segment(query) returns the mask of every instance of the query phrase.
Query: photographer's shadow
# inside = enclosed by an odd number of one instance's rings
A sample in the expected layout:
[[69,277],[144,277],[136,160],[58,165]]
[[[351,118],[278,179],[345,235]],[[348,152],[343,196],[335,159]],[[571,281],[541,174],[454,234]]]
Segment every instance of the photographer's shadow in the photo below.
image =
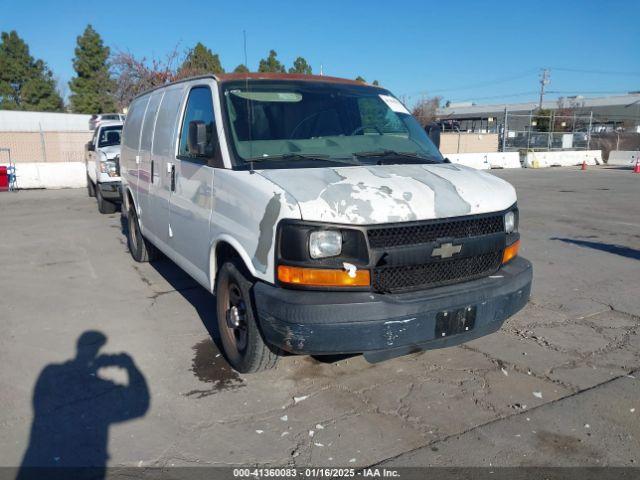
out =
[[[111,424],[144,416],[148,409],[150,401],[148,386],[144,377],[128,354],[97,354],[107,341],[106,336],[99,331],[86,331],[78,338],[76,357],[63,363],[47,365],[40,374],[34,389],[33,400],[34,414],[29,443],[17,479],[24,479],[42,475],[42,468],[59,467],[91,467],[91,478],[104,478],[106,464],[109,458],[108,451],[109,428]],[[98,370],[114,366],[128,373],[128,384],[123,385],[101,377]],[[38,467],[38,472],[30,467]]]

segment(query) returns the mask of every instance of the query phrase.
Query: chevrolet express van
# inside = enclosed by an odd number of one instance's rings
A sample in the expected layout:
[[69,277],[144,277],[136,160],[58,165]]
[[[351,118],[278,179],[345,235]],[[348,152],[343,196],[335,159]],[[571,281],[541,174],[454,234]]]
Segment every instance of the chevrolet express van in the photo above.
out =
[[121,160],[123,214],[127,216],[129,249],[136,262],[153,260],[160,250],[215,296],[215,310],[223,352],[230,364],[240,372],[252,372],[272,367],[283,352],[312,355],[362,353],[372,362],[426,349],[450,346],[494,332],[529,300],[532,275],[531,264],[519,256],[518,212],[514,187],[490,174],[447,162],[402,103],[384,88],[332,77],[258,73],[254,74],[225,74],[184,80],[143,93],[131,103],[124,127]]

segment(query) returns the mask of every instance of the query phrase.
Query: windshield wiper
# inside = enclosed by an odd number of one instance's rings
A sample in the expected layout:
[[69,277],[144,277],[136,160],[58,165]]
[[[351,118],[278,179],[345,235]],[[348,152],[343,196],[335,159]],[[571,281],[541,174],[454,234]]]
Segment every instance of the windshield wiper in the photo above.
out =
[[401,152],[387,149],[387,150],[364,151],[352,153],[355,158],[367,157],[380,159],[376,162],[380,165],[384,163],[386,159],[399,158],[411,159],[421,161],[418,163],[441,163],[436,160],[428,158],[414,152]]
[[243,160],[248,163],[268,161],[271,160],[279,161],[296,160],[308,160],[325,161],[349,165],[358,165],[361,163],[354,159],[348,160],[334,157],[324,154],[315,154],[293,153],[286,153],[284,154],[271,155],[256,157],[251,157]]

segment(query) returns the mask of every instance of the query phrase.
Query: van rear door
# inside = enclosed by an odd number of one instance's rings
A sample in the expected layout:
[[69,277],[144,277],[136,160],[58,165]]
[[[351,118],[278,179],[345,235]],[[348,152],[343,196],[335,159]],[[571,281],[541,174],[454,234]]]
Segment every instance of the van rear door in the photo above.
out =
[[153,178],[157,176],[157,164],[152,157],[152,145],[154,134],[154,128],[159,106],[163,96],[163,92],[159,91],[152,94],[149,99],[142,125],[139,155],[137,194],[138,195],[139,217],[141,223],[145,234],[151,233],[157,236],[157,219],[154,223],[150,201],[154,189],[157,188],[157,181]]
[[142,212],[147,236],[158,245],[170,250],[169,239],[169,202],[171,191],[171,179],[170,166],[175,163],[177,127],[179,123],[178,119],[184,93],[184,85],[177,85],[163,90],[163,94],[158,107],[153,134],[149,165],[149,172],[153,164],[153,178],[149,190],[149,196],[146,214]]
[[149,98],[149,96],[136,98],[131,104],[123,133],[123,137],[121,145],[121,175],[125,177],[128,183],[136,204],[138,206],[138,174],[139,160],[140,138],[142,123]]

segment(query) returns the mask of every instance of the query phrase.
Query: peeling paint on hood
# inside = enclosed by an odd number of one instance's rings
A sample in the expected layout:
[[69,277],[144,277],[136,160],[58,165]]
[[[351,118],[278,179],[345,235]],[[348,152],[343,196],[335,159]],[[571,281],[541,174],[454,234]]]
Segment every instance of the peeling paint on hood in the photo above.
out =
[[260,174],[285,190],[297,201],[304,220],[330,222],[361,225],[444,218],[504,210],[516,202],[515,190],[510,184],[488,173],[458,165],[448,164],[420,164],[416,165],[393,165],[298,169],[278,169],[260,170]]

